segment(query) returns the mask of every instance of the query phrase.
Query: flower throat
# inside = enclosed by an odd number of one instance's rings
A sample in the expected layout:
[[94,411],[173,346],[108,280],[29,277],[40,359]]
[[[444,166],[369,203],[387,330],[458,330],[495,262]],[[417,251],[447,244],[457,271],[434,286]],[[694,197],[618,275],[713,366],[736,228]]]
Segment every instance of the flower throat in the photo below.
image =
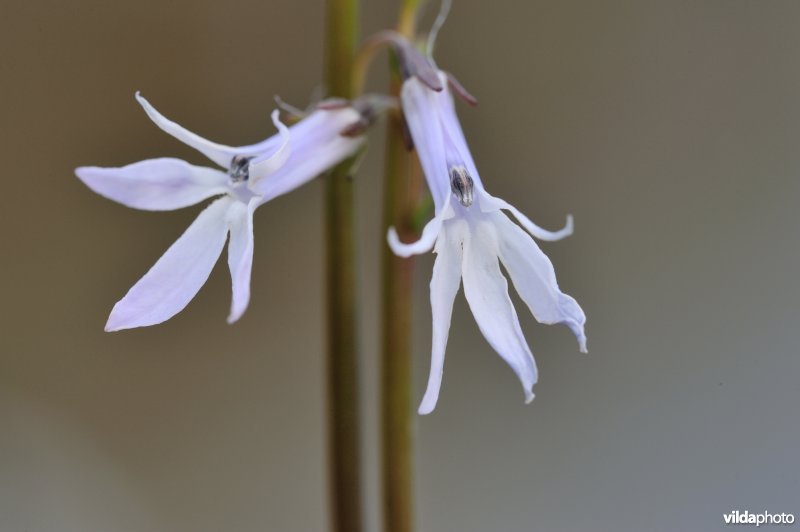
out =
[[472,205],[473,199],[474,182],[465,166],[452,166],[450,169],[450,183],[451,189],[454,195],[464,207],[468,207]]

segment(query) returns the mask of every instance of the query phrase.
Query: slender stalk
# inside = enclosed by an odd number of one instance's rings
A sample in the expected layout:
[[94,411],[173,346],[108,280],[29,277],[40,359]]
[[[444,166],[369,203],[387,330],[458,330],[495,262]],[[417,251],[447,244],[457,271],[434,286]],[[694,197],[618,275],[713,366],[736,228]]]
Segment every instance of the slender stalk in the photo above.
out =
[[[389,532],[410,532],[413,528],[412,467],[413,463],[412,439],[411,364],[411,323],[414,258],[404,259],[397,257],[386,247],[382,261],[383,281],[382,408],[383,489],[385,530]],[[384,209],[385,227],[394,225],[405,242],[419,237],[412,228],[408,206],[412,197],[416,195],[410,174],[415,163],[409,156],[404,146],[399,118],[392,118],[389,125],[390,130],[387,136]]]
[[421,6],[427,0],[404,0],[401,6],[398,22],[397,31],[409,39],[414,37],[416,26],[416,20],[417,12]]
[[[397,258],[384,244],[382,267],[383,280],[382,301],[383,335],[382,350],[382,462],[384,528],[386,532],[411,532],[413,528],[413,458],[411,332],[412,296],[414,260]],[[385,155],[384,230],[394,225],[403,241],[415,240],[419,236],[413,218],[422,190],[420,171],[415,159],[405,146],[402,119],[399,112],[394,112],[389,118]],[[418,0],[406,0],[402,6],[398,31],[408,37],[412,37]],[[396,68],[393,67],[391,93],[398,96],[401,84]]]
[[[331,500],[332,528],[333,532],[360,532],[362,528],[360,441],[359,384],[356,317],[357,307],[356,302],[354,193],[349,161],[332,170],[326,181],[327,301],[328,353],[328,414],[330,477],[329,485]],[[326,83],[331,96],[349,98],[353,96],[351,77],[352,65],[358,40],[358,0],[327,0],[326,63]]]

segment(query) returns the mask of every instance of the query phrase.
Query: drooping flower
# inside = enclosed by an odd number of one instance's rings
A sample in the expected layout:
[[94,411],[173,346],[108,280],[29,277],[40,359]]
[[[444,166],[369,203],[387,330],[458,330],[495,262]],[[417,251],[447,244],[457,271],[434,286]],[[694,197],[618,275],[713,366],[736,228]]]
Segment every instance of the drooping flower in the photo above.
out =
[[130,207],[154,211],[180,209],[220,195],[199,214],[193,223],[113,308],[105,328],[112,331],[157,324],[167,320],[185,308],[206,281],[228,238],[228,261],[232,282],[232,302],[228,322],[232,323],[241,317],[249,302],[251,272],[253,257],[253,213],[257,207],[304,184],[355,153],[363,143],[363,137],[340,135],[342,131],[361,121],[362,115],[351,106],[339,104],[328,109],[319,108],[296,124],[288,128],[280,122],[277,109],[271,116],[278,134],[256,144],[239,147],[231,147],[208,141],[165,117],[137,93],[136,97],[149,117],[159,128],[200,152],[223,169],[196,166],[175,158],[149,159],[118,168],[83,167],[76,168],[76,175],[91,189],[101,195]]
[[[571,216],[561,231],[553,232],[542,229],[507,202],[492,196],[485,190],[469,150],[457,116],[450,87],[460,93],[466,92],[452,78],[437,69],[439,84],[414,73],[403,84],[401,95],[403,112],[435,204],[435,217],[424,227],[420,240],[411,244],[401,243],[393,227],[388,234],[389,245],[397,255],[405,257],[434,249],[436,256],[430,287],[433,323],[431,368],[427,389],[419,409],[421,415],[433,411],[438,399],[454,300],[463,278],[464,293],[482,334],[499,355],[510,365],[523,385],[526,402],[533,400],[533,387],[537,380],[537,370],[534,359],[522,332],[516,312],[508,293],[508,284],[500,268],[501,262],[520,296],[540,323],[567,325],[577,337],[581,351],[586,353],[585,315],[575,300],[560,291],[551,262],[535,243],[531,235],[543,240],[554,241],[570,235],[573,229]],[[522,227],[513,222],[503,211],[509,211]]]

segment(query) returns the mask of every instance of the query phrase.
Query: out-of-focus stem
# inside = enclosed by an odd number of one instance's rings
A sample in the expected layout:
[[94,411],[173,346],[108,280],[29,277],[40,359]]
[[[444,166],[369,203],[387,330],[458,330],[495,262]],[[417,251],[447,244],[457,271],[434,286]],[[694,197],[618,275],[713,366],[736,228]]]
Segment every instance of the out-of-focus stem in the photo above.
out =
[[425,1],[426,0],[404,0],[399,14],[397,31],[407,38],[413,38],[416,28],[416,19],[418,10]]
[[[410,532],[413,528],[413,498],[412,493],[413,445],[411,388],[411,323],[414,258],[403,259],[396,257],[386,245],[382,264],[383,278],[382,408],[383,491],[385,532]],[[419,238],[413,229],[408,205],[417,194],[412,177],[416,163],[405,150],[399,118],[392,117],[387,136],[384,210],[385,214],[385,228],[395,225],[402,240],[408,241]]]
[[[413,528],[413,458],[411,333],[412,299],[414,260],[398,258],[384,243],[382,266],[383,281],[382,300],[383,337],[382,346],[382,471],[384,528],[386,532],[411,532]],[[394,111],[389,117],[385,155],[384,236],[388,227],[395,226],[402,241],[416,240],[419,235],[413,219],[422,191],[420,170],[415,158],[406,148],[400,111]],[[416,12],[421,0],[406,0],[401,9],[398,31],[408,38],[413,38]],[[401,85],[397,68],[393,68],[391,94],[398,96]]]
[[[349,176],[351,162],[347,161],[333,170],[326,179],[327,305],[328,351],[328,409],[331,515],[333,532],[358,532],[362,531],[360,440],[359,384],[357,348],[355,250],[354,196],[353,183]],[[353,97],[352,66],[358,39],[358,0],[327,0],[326,63],[326,83],[330,96],[349,98]]]

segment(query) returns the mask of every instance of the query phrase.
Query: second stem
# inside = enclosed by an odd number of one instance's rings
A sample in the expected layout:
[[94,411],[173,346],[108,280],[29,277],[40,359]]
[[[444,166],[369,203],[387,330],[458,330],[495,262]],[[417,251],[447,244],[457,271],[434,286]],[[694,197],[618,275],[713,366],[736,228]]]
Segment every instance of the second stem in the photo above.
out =
[[[388,246],[384,245],[382,268],[383,287],[382,298],[383,331],[382,358],[382,436],[384,523],[386,532],[411,532],[413,528],[413,498],[412,481],[413,459],[411,343],[412,292],[414,265],[413,257],[405,259],[395,256]],[[398,111],[389,117],[385,158],[384,229],[394,226],[403,241],[414,240],[419,236],[412,219],[421,194],[421,176],[414,157],[406,148],[403,136],[403,125]],[[400,82],[395,74],[393,82],[393,94],[398,94]]]

